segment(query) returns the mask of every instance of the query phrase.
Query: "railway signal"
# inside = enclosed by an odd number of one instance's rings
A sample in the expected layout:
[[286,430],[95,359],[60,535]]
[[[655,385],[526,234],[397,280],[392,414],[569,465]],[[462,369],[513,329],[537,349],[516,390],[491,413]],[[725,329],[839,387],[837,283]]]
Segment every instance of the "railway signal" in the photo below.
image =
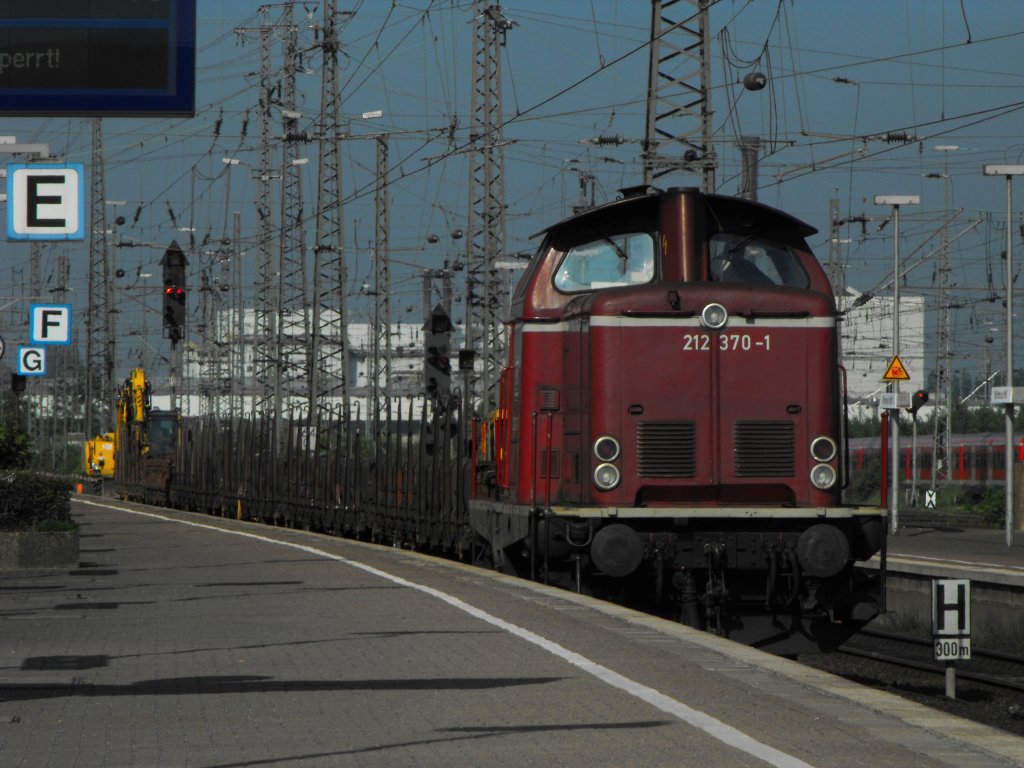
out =
[[182,336],[182,329],[185,323],[186,307],[186,289],[179,286],[169,285],[164,288],[164,324],[168,329],[170,340],[175,344]]
[[187,302],[186,269],[188,260],[176,242],[172,241],[161,260],[163,283],[163,324],[166,329],[173,346],[182,338],[186,318]]
[[929,394],[926,390],[920,389],[911,394],[911,402],[908,409],[910,413],[916,417],[918,410],[929,401]]
[[451,364],[450,349],[452,324],[448,312],[439,304],[433,308],[424,328],[425,332],[425,364],[424,373],[425,389],[431,398],[445,398],[450,392],[452,368]]

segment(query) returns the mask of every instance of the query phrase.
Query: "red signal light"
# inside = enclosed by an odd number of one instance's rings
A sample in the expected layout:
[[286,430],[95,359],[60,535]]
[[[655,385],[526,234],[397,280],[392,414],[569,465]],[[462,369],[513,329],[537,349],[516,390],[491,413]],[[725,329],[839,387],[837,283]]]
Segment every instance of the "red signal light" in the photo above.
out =
[[914,392],[911,397],[911,405],[908,409],[915,417],[918,411],[929,399],[929,393],[925,390],[921,389]]

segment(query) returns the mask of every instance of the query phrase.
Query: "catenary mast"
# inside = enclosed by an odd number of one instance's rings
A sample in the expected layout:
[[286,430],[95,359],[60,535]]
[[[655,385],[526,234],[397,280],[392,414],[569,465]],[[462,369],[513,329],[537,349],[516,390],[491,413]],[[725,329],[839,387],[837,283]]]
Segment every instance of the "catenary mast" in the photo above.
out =
[[328,0],[324,4],[323,24],[321,41],[322,65],[318,172],[319,186],[317,195],[314,252],[312,319],[310,333],[309,393],[310,407],[310,425],[315,431],[319,424],[318,406],[328,401],[340,401],[342,426],[350,421],[350,404],[346,365],[348,351],[346,279],[346,269],[343,236],[342,174],[340,161],[341,105],[338,79],[338,57],[339,49],[336,1]]
[[104,432],[113,427],[114,399],[114,324],[110,264],[106,228],[103,136],[101,118],[92,118],[91,123],[91,217],[92,227],[90,237],[88,286],[89,300],[87,315],[85,433],[87,438]]
[[708,0],[651,0],[651,36],[646,124],[643,149],[644,183],[649,186],[661,177],[678,170],[700,174],[702,192],[714,193],[717,158],[711,139],[712,129],[710,58],[707,51],[708,33]]
[[474,151],[470,153],[469,186],[469,234],[467,241],[466,347],[476,353],[476,366],[469,378],[469,402],[474,403],[479,413],[491,413],[497,406],[497,379],[503,364],[502,307],[496,263],[505,243],[503,131],[501,85],[501,52],[507,32],[514,24],[502,14],[500,6],[489,5],[483,0],[475,0],[473,27],[473,78],[470,138]]

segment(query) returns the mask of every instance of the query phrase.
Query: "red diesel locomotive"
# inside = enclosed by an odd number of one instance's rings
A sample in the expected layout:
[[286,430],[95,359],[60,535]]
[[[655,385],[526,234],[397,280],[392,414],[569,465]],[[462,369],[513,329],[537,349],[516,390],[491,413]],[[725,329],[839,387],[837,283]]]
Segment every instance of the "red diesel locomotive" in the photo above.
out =
[[549,226],[512,299],[508,366],[502,374],[491,479],[469,502],[470,527],[484,540],[495,567],[615,599],[648,602],[691,623],[754,645],[791,652],[805,646],[831,648],[877,614],[881,580],[853,567],[883,549],[886,528],[883,509],[841,504],[845,452],[842,372],[838,362],[835,301],[827,277],[804,239],[817,230],[785,213],[754,202],[687,189],[643,190]]

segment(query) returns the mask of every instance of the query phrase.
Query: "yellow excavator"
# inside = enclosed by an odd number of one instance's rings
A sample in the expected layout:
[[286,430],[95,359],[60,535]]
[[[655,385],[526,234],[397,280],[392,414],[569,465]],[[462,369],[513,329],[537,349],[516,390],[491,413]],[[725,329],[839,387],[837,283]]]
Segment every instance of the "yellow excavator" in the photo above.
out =
[[116,414],[117,420],[114,449],[116,454],[120,447],[122,439],[128,439],[138,445],[144,444],[143,434],[146,421],[151,409],[151,387],[142,368],[134,368],[122,385],[118,397]]
[[114,474],[115,438],[115,433],[108,432],[104,434],[98,435],[85,441],[84,448],[84,471],[86,476],[90,478],[112,478]]
[[142,369],[135,368],[120,389],[117,407],[117,428],[114,444],[116,471],[114,479],[114,494],[122,498],[153,503],[165,503],[173,474],[178,435],[178,414],[173,410],[165,411],[152,409],[150,384]]
[[115,430],[96,436],[85,441],[84,448],[84,472],[87,477],[95,479],[110,479],[114,477],[116,457],[124,431],[128,430],[131,436],[141,442],[141,432],[150,409],[150,385],[142,369],[133,369],[128,378],[122,385],[117,404]]

